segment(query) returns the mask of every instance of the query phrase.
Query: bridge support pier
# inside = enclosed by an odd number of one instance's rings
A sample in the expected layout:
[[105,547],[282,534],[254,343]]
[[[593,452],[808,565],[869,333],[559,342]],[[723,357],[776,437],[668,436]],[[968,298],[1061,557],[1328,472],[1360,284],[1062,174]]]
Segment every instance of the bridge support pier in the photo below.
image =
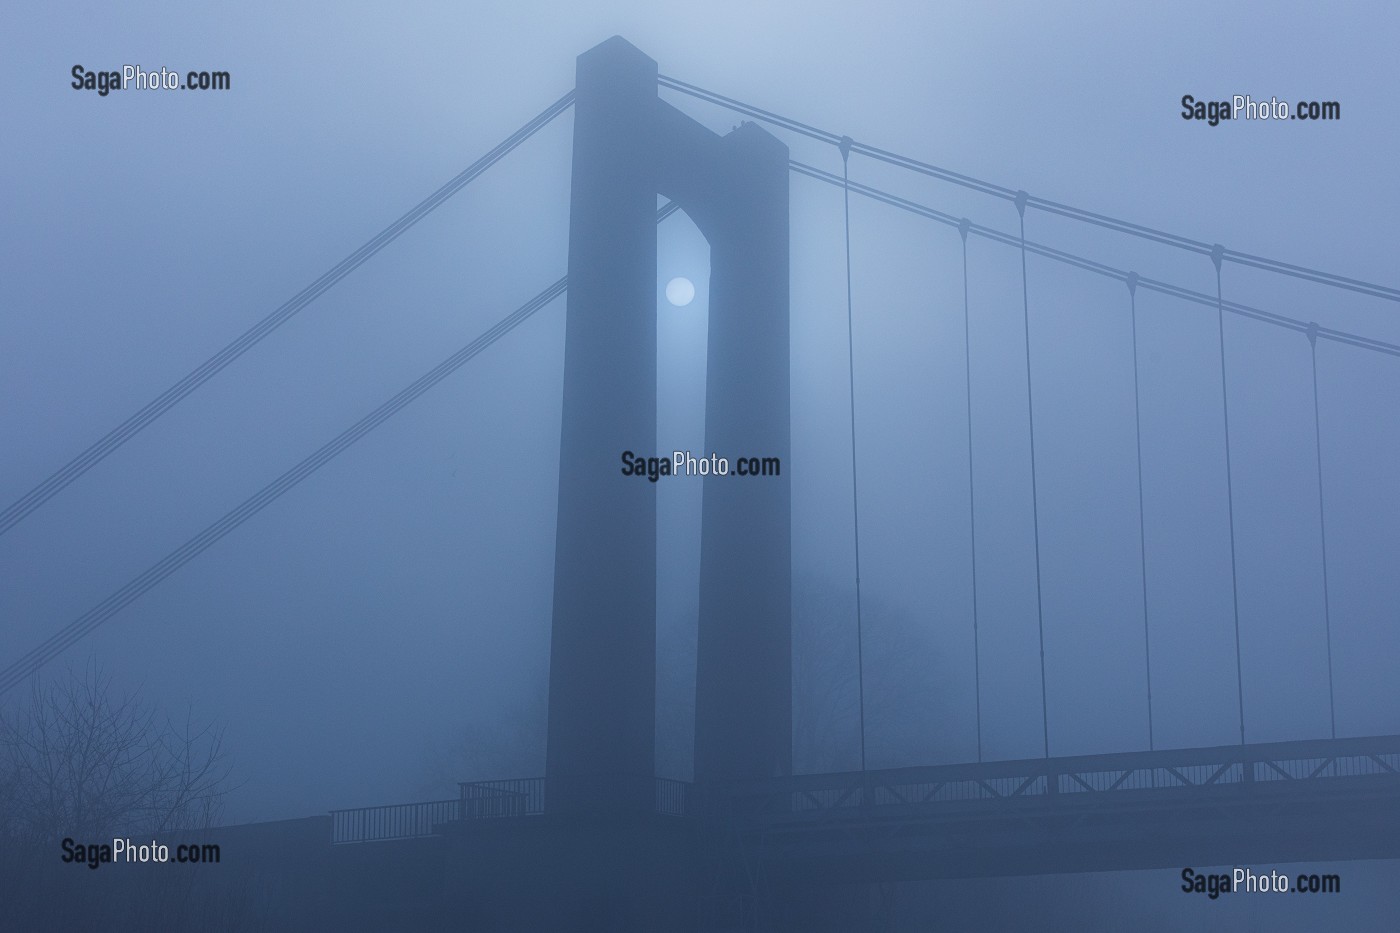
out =
[[656,455],[656,198],[673,198],[704,233],[711,246],[710,322],[707,367],[706,444],[722,458],[769,458],[779,474],[751,478],[707,477],[704,492],[696,704],[695,776],[698,781],[771,778],[791,771],[791,628],[790,609],[788,153],[785,145],[752,123],[721,137],[658,98],[657,64],[617,36],[579,56],[576,87],[562,430],[550,677],[546,807],[551,813],[650,812],[654,804],[656,486],[621,473],[620,454]]
[[624,449],[650,455],[656,439],[656,171],[651,135],[639,115],[650,114],[656,105],[656,64],[620,39],[613,39],[581,55],[577,66],[560,467],[548,716],[547,807],[556,812],[584,810],[650,810],[654,768],[656,507],[654,485],[620,475],[619,458]]

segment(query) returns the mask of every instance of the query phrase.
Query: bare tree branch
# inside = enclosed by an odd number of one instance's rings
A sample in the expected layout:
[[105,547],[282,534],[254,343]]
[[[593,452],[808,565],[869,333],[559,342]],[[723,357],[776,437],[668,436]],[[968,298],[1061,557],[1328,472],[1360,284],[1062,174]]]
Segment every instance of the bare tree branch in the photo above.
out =
[[143,703],[135,693],[118,694],[110,678],[94,663],[80,673],[71,670],[57,681],[34,680],[27,703],[0,714],[0,829],[13,838],[47,841],[64,837],[95,839],[118,833],[158,832],[210,826],[227,791],[230,768],[224,748],[222,727],[197,723],[189,711],[180,724]]

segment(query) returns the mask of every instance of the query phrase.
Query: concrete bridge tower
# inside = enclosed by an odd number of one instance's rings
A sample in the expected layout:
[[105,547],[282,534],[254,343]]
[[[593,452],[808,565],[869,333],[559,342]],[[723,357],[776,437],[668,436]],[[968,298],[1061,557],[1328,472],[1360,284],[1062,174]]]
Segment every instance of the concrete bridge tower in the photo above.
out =
[[579,57],[576,86],[561,456],[551,652],[546,805],[551,812],[650,811],[654,787],[656,571],[656,485],[620,474],[621,451],[656,454],[656,207],[658,193],[679,203],[710,242],[711,262],[705,453],[781,457],[785,475],[765,478],[708,477],[704,489],[696,711],[695,780],[774,777],[791,771],[791,634],[789,322],[788,151],[780,141],[751,123],[720,137],[658,98],[657,64],[616,36]]

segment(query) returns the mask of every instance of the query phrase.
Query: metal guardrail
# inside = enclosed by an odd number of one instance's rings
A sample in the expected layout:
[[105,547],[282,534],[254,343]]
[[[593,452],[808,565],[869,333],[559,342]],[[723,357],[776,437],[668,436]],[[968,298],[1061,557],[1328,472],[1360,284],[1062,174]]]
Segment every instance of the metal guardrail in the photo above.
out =
[[444,800],[339,810],[332,810],[332,844],[378,841],[413,838],[433,835],[435,827],[462,819],[462,799]]
[[544,799],[545,783],[543,778],[514,779],[472,782],[461,782],[459,786],[463,803],[463,818],[469,820],[516,816],[536,815],[544,812]]
[[[1400,791],[1400,736],[1375,737],[1123,753],[792,776],[757,781],[729,782],[699,787],[683,781],[661,778],[654,779],[654,813],[679,817],[749,817],[799,820],[865,814],[875,807],[892,814],[901,808],[967,804],[999,800],[1078,800],[1137,792],[1216,792],[1216,788],[1305,784],[1320,787],[1334,780],[1365,779],[1392,783]],[[410,838],[432,835],[440,825],[453,822],[531,816],[545,813],[546,780],[538,778],[463,782],[459,799],[332,811],[332,841],[338,843]]]
[[[545,791],[546,783],[544,778],[521,779],[466,782],[460,784],[463,802],[463,819],[483,819],[507,816],[528,816],[545,812]],[[675,779],[654,778],[654,809],[657,814],[675,816],[693,815],[693,786],[688,782]]]
[[[545,812],[545,778],[540,778],[460,782],[460,795],[457,799],[332,811],[332,844],[428,837],[446,823],[539,815]],[[655,778],[655,813],[671,816],[694,816],[696,797],[691,783],[673,779]]]
[[675,779],[655,778],[655,799],[654,808],[655,812],[662,815],[684,817],[693,815],[694,788],[691,783]]
[[1139,791],[1186,791],[1292,782],[1320,784],[1333,779],[1367,778],[1391,781],[1400,789],[1400,735],[1354,739],[1321,740],[980,763],[793,776],[762,781],[729,782],[706,789],[706,798],[718,813],[759,817],[808,817],[822,812],[831,815],[881,808],[1029,798],[1044,801]]

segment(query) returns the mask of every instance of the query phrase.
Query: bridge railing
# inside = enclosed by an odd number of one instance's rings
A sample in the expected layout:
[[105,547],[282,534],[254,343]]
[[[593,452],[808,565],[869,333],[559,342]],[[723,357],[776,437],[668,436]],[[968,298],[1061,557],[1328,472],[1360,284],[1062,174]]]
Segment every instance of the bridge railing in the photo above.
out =
[[655,781],[655,802],[654,807],[656,814],[685,817],[694,815],[696,797],[692,783],[679,780],[657,777]]
[[332,823],[332,844],[379,841],[422,837],[433,835],[436,827],[462,819],[462,799],[443,800],[337,810],[331,811]]
[[545,800],[545,778],[524,778],[470,782],[463,782],[459,784],[463,806],[463,818],[468,820],[518,816],[536,815],[544,812]]
[[[891,814],[899,808],[977,806],[986,801],[1068,801],[1130,793],[1197,790],[1207,794],[1247,792],[1247,788],[1333,780],[1378,781],[1400,793],[1400,736],[1375,737],[1136,752],[804,775],[699,786],[673,779],[654,779],[654,813],[680,817],[743,817],[803,819],[868,815],[873,810]],[[399,839],[433,835],[444,823],[533,816],[546,812],[545,778],[462,782],[458,799],[332,811],[332,841],[336,843]]]
[[969,804],[993,800],[1069,798],[1076,795],[1195,789],[1214,794],[1214,789],[1293,781],[1357,778],[1392,781],[1400,790],[1400,735],[1353,739],[1321,740],[1019,760],[793,776],[752,782],[728,782],[705,789],[706,806],[714,813],[740,816],[809,818],[815,814],[859,814],[875,808]]
[[[519,779],[466,782],[460,784],[463,806],[463,819],[469,820],[502,817],[536,815],[545,812],[546,782],[543,777]],[[681,780],[657,777],[653,781],[654,811],[659,814],[677,816],[691,815],[694,807],[693,785]]]
[[[434,835],[446,824],[482,820],[534,816],[545,813],[545,778],[536,778],[459,782],[460,794],[456,799],[338,810],[332,810],[332,844],[416,838]],[[693,816],[697,814],[696,793],[690,782],[656,777],[654,781],[654,812],[670,816]]]

